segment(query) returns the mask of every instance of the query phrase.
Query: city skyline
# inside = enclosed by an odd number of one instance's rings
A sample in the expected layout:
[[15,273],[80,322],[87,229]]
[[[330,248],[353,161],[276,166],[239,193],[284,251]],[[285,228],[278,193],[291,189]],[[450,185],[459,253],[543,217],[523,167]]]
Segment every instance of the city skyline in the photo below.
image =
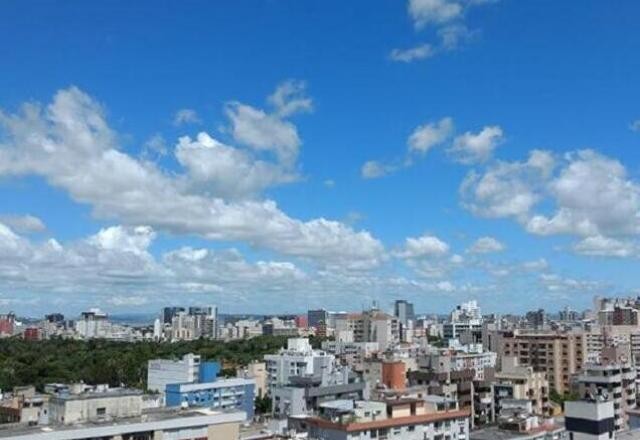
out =
[[0,49],[9,68],[0,71],[0,310],[30,317],[60,311],[72,315],[96,306],[114,313],[151,313],[166,305],[217,305],[222,313],[287,313],[312,309],[359,310],[376,301],[387,310],[395,298],[413,302],[416,312],[448,313],[454,305],[475,298],[486,313],[590,308],[593,296],[636,296],[640,291],[634,272],[638,265],[640,222],[639,146],[640,142],[640,86],[637,80],[640,4],[625,1],[613,8],[601,1],[570,2],[489,0],[308,3],[285,1],[166,4],[112,2],[108,5],[44,2],[35,9],[19,1],[0,5]]

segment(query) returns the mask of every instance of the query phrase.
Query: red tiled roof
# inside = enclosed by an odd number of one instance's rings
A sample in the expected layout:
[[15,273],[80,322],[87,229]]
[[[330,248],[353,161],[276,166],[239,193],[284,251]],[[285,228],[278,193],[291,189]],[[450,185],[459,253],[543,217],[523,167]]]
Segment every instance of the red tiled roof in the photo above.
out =
[[367,422],[342,424],[336,423],[317,417],[310,417],[306,419],[307,423],[318,427],[339,430],[349,432],[354,432],[375,429],[418,424],[447,420],[470,416],[470,410],[458,410],[456,411],[451,411],[427,414],[403,417],[391,418]]

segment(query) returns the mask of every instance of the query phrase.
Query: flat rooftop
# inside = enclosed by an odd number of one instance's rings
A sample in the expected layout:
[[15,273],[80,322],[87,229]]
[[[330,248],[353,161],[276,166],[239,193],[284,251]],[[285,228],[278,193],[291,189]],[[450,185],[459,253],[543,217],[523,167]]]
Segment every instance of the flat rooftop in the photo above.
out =
[[492,426],[476,430],[470,432],[469,440],[496,440],[525,439],[539,435],[542,432],[552,432],[564,430],[564,427],[559,425],[555,425],[552,427],[540,427],[527,432],[521,432],[501,429],[497,426]]
[[230,412],[216,411],[204,408],[191,409],[169,408],[160,408],[143,412],[140,416],[109,419],[102,421],[90,421],[67,425],[14,426],[6,427],[0,424],[0,439],[29,439],[40,440],[78,438],[73,436],[73,431],[82,431],[86,437],[116,435],[120,433],[135,432],[156,429],[167,429],[179,427],[198,426],[211,424],[235,422],[242,423],[247,415],[241,411],[234,411]]

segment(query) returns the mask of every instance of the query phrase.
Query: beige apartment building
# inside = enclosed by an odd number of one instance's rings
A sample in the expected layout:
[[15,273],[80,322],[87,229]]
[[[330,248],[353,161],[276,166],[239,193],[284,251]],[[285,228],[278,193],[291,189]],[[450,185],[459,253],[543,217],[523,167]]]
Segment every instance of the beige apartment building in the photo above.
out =
[[549,401],[549,383],[544,372],[536,372],[531,366],[522,366],[518,364],[518,357],[507,356],[502,359],[501,371],[495,373],[493,383],[495,403],[495,411],[498,415],[502,407],[502,401],[506,399],[525,400],[531,401],[533,412],[537,415],[549,416],[551,412],[551,407]]
[[586,339],[584,333],[535,333],[521,332],[517,331],[502,335],[499,354],[500,359],[507,356],[517,357],[519,365],[532,367],[535,372],[545,372],[550,388],[561,394],[569,392],[571,376],[581,371],[586,359]]

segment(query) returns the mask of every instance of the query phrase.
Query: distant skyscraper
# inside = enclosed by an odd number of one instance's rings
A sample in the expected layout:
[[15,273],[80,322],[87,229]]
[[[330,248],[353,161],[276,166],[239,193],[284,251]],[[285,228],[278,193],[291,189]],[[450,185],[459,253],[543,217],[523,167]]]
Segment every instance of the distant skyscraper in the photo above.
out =
[[166,324],[171,324],[174,317],[180,312],[184,312],[186,310],[182,307],[165,307],[163,310],[163,323]]
[[414,308],[413,304],[405,300],[396,300],[394,308],[394,314],[399,320],[402,324],[406,326],[408,321],[412,321],[415,320]]
[[321,323],[328,324],[328,317],[329,313],[323,309],[319,309],[315,310],[308,310],[307,317],[307,325],[317,329]]

